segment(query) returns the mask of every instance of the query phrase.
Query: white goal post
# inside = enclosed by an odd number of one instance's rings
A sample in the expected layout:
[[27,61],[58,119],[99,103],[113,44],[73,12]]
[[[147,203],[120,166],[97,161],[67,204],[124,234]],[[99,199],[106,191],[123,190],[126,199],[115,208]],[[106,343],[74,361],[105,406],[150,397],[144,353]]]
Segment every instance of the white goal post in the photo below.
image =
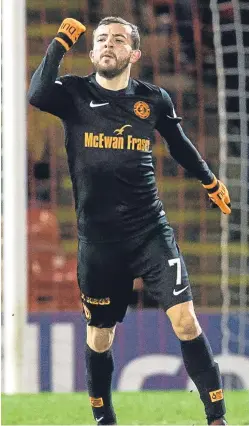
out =
[[23,391],[22,377],[24,338],[24,328],[26,321],[27,276],[26,247],[26,200],[27,188],[26,177],[27,173],[26,160],[26,51],[26,7],[25,0],[2,0],[2,98],[3,140],[2,163],[3,197],[2,201],[3,209],[3,314],[4,380],[3,390],[7,395]]

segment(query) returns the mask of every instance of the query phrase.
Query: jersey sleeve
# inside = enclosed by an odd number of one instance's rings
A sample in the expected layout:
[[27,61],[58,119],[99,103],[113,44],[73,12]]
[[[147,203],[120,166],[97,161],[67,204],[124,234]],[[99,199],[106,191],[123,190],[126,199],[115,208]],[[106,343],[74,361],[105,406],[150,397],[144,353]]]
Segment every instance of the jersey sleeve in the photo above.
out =
[[60,63],[66,51],[64,47],[57,41],[53,40],[49,46],[45,56],[33,75],[28,92],[28,99],[29,103],[43,111],[48,112],[63,119],[69,118],[72,113],[74,105],[72,95],[67,90],[65,84],[63,84],[63,78],[57,78],[58,74]]
[[162,97],[159,102],[158,111],[158,118],[156,124],[156,128],[165,140],[169,148],[170,153],[175,160],[185,169],[204,184],[212,183],[214,175],[195,147],[185,134],[180,124],[179,124],[182,118],[177,116],[171,99],[168,93],[164,89],[160,89]]

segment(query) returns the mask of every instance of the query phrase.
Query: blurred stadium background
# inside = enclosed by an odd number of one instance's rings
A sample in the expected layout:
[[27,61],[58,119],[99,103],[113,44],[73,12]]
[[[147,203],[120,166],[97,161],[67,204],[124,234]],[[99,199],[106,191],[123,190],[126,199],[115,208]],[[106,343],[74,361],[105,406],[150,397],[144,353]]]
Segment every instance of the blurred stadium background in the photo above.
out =
[[[27,0],[27,85],[63,19],[67,17],[78,19],[87,26],[86,35],[65,57],[60,73],[84,75],[92,71],[88,55],[91,46],[93,29],[102,17],[115,14],[138,25],[140,30],[142,57],[133,69],[132,76],[163,86],[171,95],[185,131],[215,173],[227,183],[232,201],[232,217],[221,217],[218,211],[209,209],[206,194],[196,180],[174,162],[157,134],[154,156],[159,191],[187,264],[192,284],[196,308],[202,325],[210,339],[215,353],[220,362],[226,389],[249,389],[249,264],[248,260],[249,210],[248,206],[249,190],[249,145],[248,141],[249,121],[249,2],[237,0],[156,0]],[[81,307],[76,279],[76,262],[77,238],[71,186],[63,141],[63,131],[59,120],[28,106],[27,146],[28,182],[27,238],[28,254],[28,322],[24,364],[24,390],[28,392],[51,391],[60,392],[85,391],[83,350],[84,332],[80,315]],[[114,347],[117,366],[114,378],[114,390],[159,389],[192,389],[180,359],[180,352],[165,316],[144,293],[142,286],[138,283],[135,287],[126,320],[119,328]],[[148,365],[144,356],[150,356]]]

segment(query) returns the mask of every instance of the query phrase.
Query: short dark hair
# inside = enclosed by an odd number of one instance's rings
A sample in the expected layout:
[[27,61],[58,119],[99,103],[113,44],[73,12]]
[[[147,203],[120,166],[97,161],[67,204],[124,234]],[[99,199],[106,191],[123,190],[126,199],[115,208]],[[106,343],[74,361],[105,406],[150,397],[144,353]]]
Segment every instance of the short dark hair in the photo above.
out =
[[94,31],[93,34],[93,38],[97,28],[101,25],[108,25],[112,23],[118,23],[124,25],[130,26],[132,30],[131,34],[132,44],[132,48],[135,50],[139,49],[140,45],[140,37],[139,33],[138,28],[137,26],[127,21],[120,17],[109,16],[104,18],[98,23],[97,27]]

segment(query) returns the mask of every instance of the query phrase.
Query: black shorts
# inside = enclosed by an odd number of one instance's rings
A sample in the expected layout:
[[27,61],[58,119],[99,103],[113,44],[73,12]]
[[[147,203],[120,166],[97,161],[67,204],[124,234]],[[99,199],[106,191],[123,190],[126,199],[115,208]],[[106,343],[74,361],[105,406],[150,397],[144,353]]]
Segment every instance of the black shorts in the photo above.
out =
[[152,230],[147,231],[140,235],[122,242],[96,243],[79,240],[78,261],[78,281],[81,292],[84,313],[89,325],[100,327],[112,327],[118,322],[122,322],[131,299],[131,295],[133,288],[133,279],[142,276],[145,290],[151,298],[158,302],[165,311],[176,304],[192,300],[191,289],[185,264],[175,240],[172,228],[166,223]]

